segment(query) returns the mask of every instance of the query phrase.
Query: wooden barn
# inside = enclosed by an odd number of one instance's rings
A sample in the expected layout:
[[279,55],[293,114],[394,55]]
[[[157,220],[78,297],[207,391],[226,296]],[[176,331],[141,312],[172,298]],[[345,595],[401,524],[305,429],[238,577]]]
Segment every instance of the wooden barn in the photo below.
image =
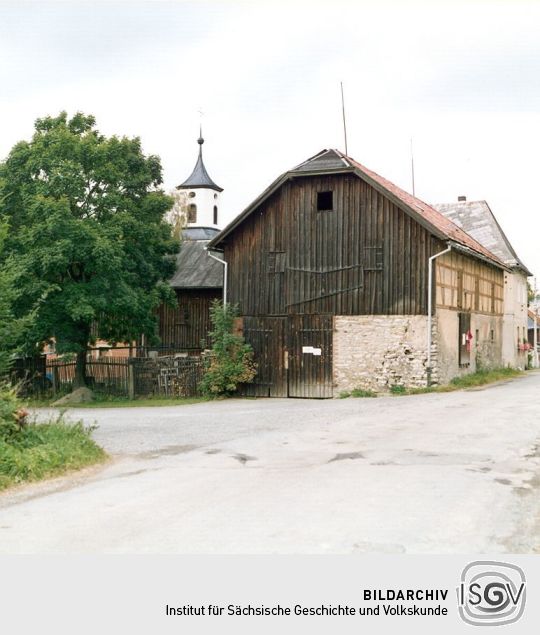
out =
[[[394,386],[425,386],[427,382],[445,382],[457,374],[473,371],[480,365],[500,365],[502,345],[503,287],[506,264],[442,214],[337,150],[325,150],[277,178],[246,210],[209,242],[209,249],[221,251],[228,266],[229,301],[239,305],[245,339],[254,347],[259,372],[247,394],[264,396],[328,398],[354,388],[387,390]],[[431,298],[427,298],[432,269]]]
[[208,333],[210,329],[210,306],[213,300],[222,298],[223,266],[218,262],[210,258],[205,248],[213,237],[218,233],[218,229],[203,227],[189,227],[184,229],[182,243],[178,254],[176,271],[170,282],[176,293],[178,305],[175,309],[162,304],[159,310],[159,334],[162,346],[167,349],[196,353],[202,351],[208,344]]

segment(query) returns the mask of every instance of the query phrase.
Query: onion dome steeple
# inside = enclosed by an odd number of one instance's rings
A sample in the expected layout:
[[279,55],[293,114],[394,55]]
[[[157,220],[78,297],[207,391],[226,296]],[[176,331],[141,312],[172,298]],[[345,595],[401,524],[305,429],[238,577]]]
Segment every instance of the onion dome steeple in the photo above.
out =
[[210,228],[216,230],[221,229],[220,198],[223,188],[219,187],[209,176],[203,161],[202,148],[204,141],[201,130],[197,142],[199,146],[199,155],[194,169],[190,176],[180,185],[176,187],[174,196],[179,202],[182,212],[185,216],[186,227],[190,229],[195,228]]
[[194,169],[190,176],[183,183],[176,188],[179,189],[187,189],[206,188],[221,192],[224,190],[212,181],[204,165],[202,154],[202,146],[204,142],[204,138],[202,136],[202,130],[200,130],[200,135],[197,141],[199,145],[199,155]]

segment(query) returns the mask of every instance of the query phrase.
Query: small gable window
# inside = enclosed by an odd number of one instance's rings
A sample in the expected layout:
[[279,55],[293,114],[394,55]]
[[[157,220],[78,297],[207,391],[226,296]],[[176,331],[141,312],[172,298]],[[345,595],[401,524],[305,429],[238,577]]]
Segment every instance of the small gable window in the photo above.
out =
[[190,204],[188,208],[188,223],[193,223],[197,222],[197,206],[194,204]]
[[213,224],[216,225],[218,224],[218,210],[217,206],[214,206],[213,209]]
[[321,192],[317,192],[317,211],[333,211],[333,191],[323,191]]

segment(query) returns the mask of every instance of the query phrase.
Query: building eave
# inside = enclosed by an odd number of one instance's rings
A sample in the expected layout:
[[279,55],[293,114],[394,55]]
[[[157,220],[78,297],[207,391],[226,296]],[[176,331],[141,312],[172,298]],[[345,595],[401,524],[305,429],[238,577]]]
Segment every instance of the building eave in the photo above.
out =
[[472,256],[478,259],[483,261],[492,266],[508,272],[512,269],[506,265],[502,263],[498,260],[490,258],[481,253],[474,250],[469,247],[457,242],[452,240],[448,240],[447,244],[452,247],[453,250],[464,254],[465,255]]

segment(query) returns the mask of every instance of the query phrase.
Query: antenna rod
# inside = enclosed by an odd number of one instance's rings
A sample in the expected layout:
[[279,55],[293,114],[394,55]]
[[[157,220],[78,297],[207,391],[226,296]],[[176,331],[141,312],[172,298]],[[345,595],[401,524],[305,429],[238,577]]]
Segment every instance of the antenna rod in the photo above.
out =
[[414,166],[413,145],[413,140],[411,136],[410,142],[411,164],[412,189],[412,193],[414,197],[415,195],[415,177]]
[[345,149],[345,153],[348,157],[347,135],[346,125],[345,108],[344,101],[343,82],[340,82],[341,89],[342,111],[343,123],[344,135]]

